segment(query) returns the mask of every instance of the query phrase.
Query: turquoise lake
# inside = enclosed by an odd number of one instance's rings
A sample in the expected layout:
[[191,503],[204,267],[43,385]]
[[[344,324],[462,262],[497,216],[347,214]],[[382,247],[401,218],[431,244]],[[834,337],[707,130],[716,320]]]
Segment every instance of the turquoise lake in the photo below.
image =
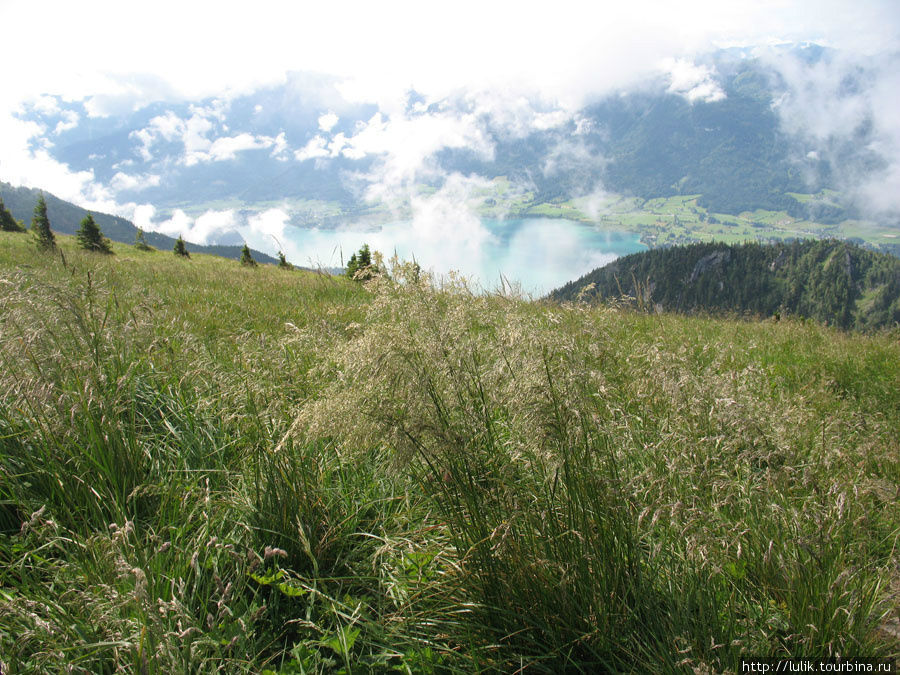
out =
[[501,276],[533,296],[540,296],[618,257],[646,249],[635,233],[599,229],[591,224],[561,219],[538,218],[499,220],[470,218],[445,224],[428,221],[407,221],[387,223],[379,226],[324,230],[290,227],[285,230],[288,258],[297,264],[337,268],[365,243],[389,257],[395,252],[402,259],[415,259],[422,267],[440,275],[454,270],[469,278],[483,290],[493,290],[501,286]]

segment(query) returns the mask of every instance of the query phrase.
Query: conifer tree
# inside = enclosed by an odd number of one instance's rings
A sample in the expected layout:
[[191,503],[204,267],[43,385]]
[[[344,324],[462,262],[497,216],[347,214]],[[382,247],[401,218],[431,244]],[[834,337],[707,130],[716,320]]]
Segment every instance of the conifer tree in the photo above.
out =
[[190,257],[189,253],[186,248],[185,243],[182,237],[183,236],[179,236],[175,243],[173,250],[175,255],[181,256],[189,258]]
[[368,244],[364,244],[361,248],[359,252],[359,256],[358,260],[360,269],[364,269],[372,265],[370,248],[369,248]]
[[240,262],[243,265],[252,267],[257,265],[256,261],[253,258],[249,248],[246,242],[242,248]]
[[350,279],[354,279],[357,272],[359,268],[359,264],[356,253],[353,253],[351,257],[348,262],[346,270],[346,276]]
[[6,207],[1,197],[0,199],[0,230],[11,232],[19,232],[24,231],[24,229]]
[[80,227],[76,235],[80,247],[86,250],[93,251],[101,253],[112,254],[110,243],[102,234],[99,227],[94,220],[90,213],[80,223]]
[[31,223],[31,227],[36,244],[40,250],[51,250],[56,248],[55,236],[50,227],[49,218],[48,220],[46,202],[41,192],[35,207]]
[[278,251],[278,260],[279,258],[278,267],[286,269],[293,269],[293,265],[287,262],[285,255],[283,251]]
[[151,251],[155,250],[146,241],[144,232],[142,228],[138,228],[135,237],[134,247],[139,250],[146,251]]
[[373,274],[370,268],[372,264],[371,253],[368,244],[364,244],[360,249],[358,253],[354,253],[348,262],[346,273],[347,277],[351,279],[360,279],[364,280],[372,278]]

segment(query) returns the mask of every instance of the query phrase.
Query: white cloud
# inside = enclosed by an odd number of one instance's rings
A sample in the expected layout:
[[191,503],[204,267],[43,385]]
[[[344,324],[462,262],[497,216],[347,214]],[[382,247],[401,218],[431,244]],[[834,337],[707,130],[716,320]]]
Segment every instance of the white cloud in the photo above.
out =
[[220,161],[234,159],[238,152],[255,149],[272,147],[275,143],[275,139],[265,136],[255,136],[245,132],[232,137],[224,137],[216,139],[209,148],[208,156],[211,161]]
[[336,125],[340,118],[334,112],[328,112],[328,113],[321,115],[318,120],[319,129],[324,132],[328,132]]
[[[877,218],[887,214],[900,215],[900,121],[896,112],[900,109],[900,52],[863,61],[837,53],[831,57],[812,64],[794,56],[765,52],[761,55],[782,77],[788,89],[775,105],[782,127],[806,141],[805,157],[812,160],[829,159],[842,189],[854,197],[864,213]],[[846,161],[843,153],[849,149],[870,153],[884,164],[881,169]]]
[[225,236],[242,230],[244,225],[240,216],[233,210],[208,210],[195,219],[180,209],[176,209],[167,220],[156,221],[156,208],[148,204],[130,204],[129,216],[136,226],[148,231],[155,231],[171,237],[182,236],[186,241],[203,245],[215,244]]
[[[126,3],[98,0],[87,14],[76,4],[65,2],[34,3],[10,0],[0,4],[0,24],[11,28],[41,25],[44,49],[35,50],[28,30],[7,30],[7,53],[29,55],[5,76],[5,88],[36,94],[51,92],[77,99],[91,95],[91,114],[106,114],[113,105],[130,109],[149,91],[153,101],[228,95],[284,80],[285,71],[314,71],[350,79],[359,95],[379,103],[412,88],[439,99],[462,87],[484,89],[509,84],[512,88],[538,90],[569,105],[647,74],[663,57],[685,58],[714,45],[810,40],[872,53],[898,44],[900,17],[893,0],[804,0],[790,3],[783,0],[687,0],[677,3],[655,0],[611,4],[561,0],[551,7],[501,1],[489,3],[463,0],[438,16],[432,6],[405,0],[383,5],[339,2],[300,5],[268,0],[255,3],[250,16],[242,4],[159,0],[150,13]],[[258,17],[266,30],[248,27],[248,17]],[[83,40],[85,33],[104,35],[103,40]],[[322,27],[340,25],[337,32]]]
[[574,135],[588,135],[593,129],[593,121],[586,117],[577,114],[574,119],[575,125]]
[[[215,129],[215,122],[220,122],[224,117],[223,105],[218,102],[209,107],[191,106],[192,115],[187,119],[181,119],[171,111],[151,119],[147,128],[131,132],[130,136],[139,142],[138,152],[145,161],[153,160],[152,148],[161,139],[168,141],[179,139],[185,148],[179,162],[185,166],[193,166],[201,162],[233,160],[241,151],[278,146],[274,155],[286,151],[286,140],[283,133],[276,138],[243,132],[233,136],[224,136],[211,140],[208,135]],[[228,127],[223,124],[221,128],[227,131]]]
[[185,123],[171,111],[167,111],[165,115],[154,117],[150,122],[150,128],[167,141],[171,141],[185,132]]
[[[418,177],[435,175],[431,157],[442,148],[471,148],[485,158],[493,152],[485,126],[514,136],[575,122],[576,134],[585,132],[588,123],[572,115],[581,105],[657,72],[660,62],[667,64],[673,91],[693,101],[714,100],[724,95],[710,70],[696,64],[695,55],[716,46],[814,40],[855,53],[875,54],[900,45],[900,16],[893,0],[824,0],[648,1],[614,4],[561,0],[551,8],[508,2],[485,3],[463,0],[436,20],[433,6],[406,0],[388,6],[329,3],[294,5],[266,0],[253,4],[253,16],[266,24],[266,30],[249,30],[244,6],[160,0],[149,13],[127,3],[99,0],[88,14],[76,2],[0,2],[0,25],[11,28],[3,35],[6,52],[27,55],[5,74],[0,99],[0,179],[43,187],[80,203],[104,203],[120,209],[90,171],[73,171],[47,153],[49,132],[61,133],[79,121],[67,116],[48,131],[12,115],[27,100],[45,114],[57,114],[64,101],[83,101],[89,117],[126,113],[150,101],[179,102],[218,97],[213,104],[193,107],[184,119],[168,111],[134,134],[136,157],[152,162],[161,141],[183,144],[182,165],[230,159],[251,148],[270,148],[273,155],[284,159],[289,151],[284,134],[271,138],[246,129],[223,130],[229,99],[264,85],[285,82],[287,70],[330,74],[350,99],[378,103],[383,113],[352,133],[332,134],[344,110],[330,100],[320,107],[319,134],[293,155],[299,160],[340,156],[378,158],[368,179],[370,196],[399,195],[409,199],[411,183]],[[778,110],[787,127],[803,128],[813,142],[804,151],[826,153],[829,140],[869,115],[874,124],[869,149],[888,160],[888,169],[858,188],[876,205],[889,205],[899,136],[889,112],[897,109],[896,64],[880,74],[891,87],[869,82],[863,95],[840,98],[804,94],[801,80],[795,86],[796,95]],[[463,113],[426,107],[446,99],[463,99],[475,91]],[[44,49],[34,50],[32,34],[18,27],[41,25]],[[420,92],[427,101],[407,110],[409,90]],[[121,172],[109,188],[122,188],[133,175]],[[104,40],[82,40],[84,33],[104,34]],[[548,172],[564,157],[548,157]],[[341,25],[339,34],[319,27]],[[166,35],[165,49],[159,49],[159,35]],[[183,224],[173,215],[170,227]]]
[[353,145],[351,141],[341,132],[334,136],[329,146],[329,152],[332,157],[337,157],[341,155],[351,159],[361,159],[369,153],[364,149]]
[[33,109],[46,115],[52,115],[60,112],[59,102],[55,96],[41,95],[32,104]]
[[54,130],[54,135],[58,135],[65,131],[75,128],[78,124],[80,117],[76,111],[70,110],[62,111],[62,117],[63,119],[58,122]]
[[272,208],[250,216],[247,220],[249,232],[254,235],[257,241],[263,241],[262,247],[268,249],[271,247],[273,238],[281,242],[286,241],[285,230],[289,221],[289,215],[284,209],[278,208]]
[[273,142],[273,148],[271,154],[271,156],[283,161],[286,161],[288,157],[287,152],[289,150],[285,132],[281,132],[275,138]]
[[[168,220],[156,223],[157,222],[147,221],[145,229],[158,232],[173,237],[183,236],[186,240],[191,240],[190,234],[194,220],[181,209],[176,209]],[[145,211],[142,215],[146,215]]]
[[660,66],[667,74],[670,80],[668,91],[682,96],[692,103],[699,100],[709,103],[724,99],[727,96],[713,77],[713,72],[709,67],[695,64],[690,60],[683,59],[665,58]]
[[185,122],[171,111],[167,111],[165,115],[157,116],[151,119],[148,127],[130,133],[130,137],[139,141],[140,145],[138,152],[145,161],[150,161],[153,157],[151,150],[154,144],[161,138],[167,141],[171,141],[185,133]]
[[555,110],[550,112],[536,113],[533,120],[532,125],[535,130],[547,130],[561,126],[566,123],[571,119],[571,115],[567,112],[563,110]]
[[155,207],[150,204],[133,205],[130,218],[136,227],[149,231],[155,231],[153,220],[156,213]]
[[484,247],[493,237],[476,213],[476,208],[483,199],[478,193],[491,187],[489,181],[478,177],[469,177],[454,173],[447,177],[444,184],[436,193],[429,195],[416,195],[411,198],[412,221],[408,239],[405,243],[406,248],[421,259],[431,260],[437,272],[445,273],[454,268],[466,274],[477,274],[482,267],[481,262]]
[[203,111],[196,111],[184,124],[181,139],[184,145],[184,154],[181,161],[185,166],[192,166],[201,161],[205,161],[209,159],[208,151],[213,143],[206,136],[213,128],[213,124]]
[[150,149],[161,139],[169,142],[179,139],[184,147],[184,152],[179,161],[186,166],[192,166],[198,163],[220,158],[227,159],[233,157],[232,148],[239,146],[244,140],[225,140],[213,151],[213,142],[207,136],[215,127],[215,123],[223,121],[227,104],[217,100],[207,107],[191,105],[189,109],[191,116],[186,119],[179,118],[172,110],[151,119],[147,128],[129,134],[140,142],[139,153],[145,161],[149,161],[154,157]]
[[96,211],[114,212],[116,205],[109,190],[95,182],[94,171],[73,171],[65,164],[53,158],[47,149],[51,145],[44,136],[47,130],[43,125],[30,121],[25,121],[11,115],[4,116],[0,114],[0,177],[13,184],[44,189],[65,200],[72,201]]
[[561,126],[572,119],[572,112],[561,107],[559,102],[545,99],[536,91],[526,95],[508,87],[499,87],[491,89],[467,91],[459,104],[477,117],[488,120],[493,130],[506,137],[523,138],[536,130],[546,130]]
[[206,244],[214,242],[223,234],[236,228],[238,223],[234,209],[221,211],[209,210],[204,213],[195,220],[189,232],[188,238],[195,243]]
[[110,181],[109,185],[111,189],[117,192],[122,191],[139,191],[152,187],[159,186],[161,182],[161,176],[156,174],[129,175],[120,171],[115,174]]
[[475,115],[450,112],[387,118],[379,112],[374,115],[363,128],[350,138],[344,139],[341,133],[334,139],[342,142],[340,153],[349,157],[380,156],[380,164],[369,178],[371,184],[367,197],[374,200],[390,200],[396,190],[409,190],[420,174],[429,171],[428,160],[438,151],[444,148],[468,148],[486,159],[493,156],[493,144]]
[[[584,143],[582,137],[575,135],[561,140],[551,147],[545,156],[542,171],[545,176],[552,176],[562,173],[569,172],[588,173],[588,170],[600,170],[606,162],[604,158],[588,149]],[[594,184],[577,185],[577,191],[584,194],[591,192],[597,188]]]
[[327,157],[331,154],[328,148],[328,142],[323,136],[315,136],[300,150],[295,151],[294,156],[299,161],[303,161],[309,159]]

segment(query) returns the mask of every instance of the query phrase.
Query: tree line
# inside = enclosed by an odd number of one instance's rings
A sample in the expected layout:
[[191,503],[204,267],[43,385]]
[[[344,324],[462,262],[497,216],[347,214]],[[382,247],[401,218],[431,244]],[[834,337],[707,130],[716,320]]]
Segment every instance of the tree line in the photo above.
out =
[[861,248],[849,242],[833,240],[800,240],[785,243],[728,245],[721,243],[703,243],[652,250],[623,257],[553,292],[550,297],[558,300],[630,298],[641,309],[683,312],[744,313],[760,316],[794,315],[832,324],[845,329],[868,330],[900,323],[900,261],[890,255]]

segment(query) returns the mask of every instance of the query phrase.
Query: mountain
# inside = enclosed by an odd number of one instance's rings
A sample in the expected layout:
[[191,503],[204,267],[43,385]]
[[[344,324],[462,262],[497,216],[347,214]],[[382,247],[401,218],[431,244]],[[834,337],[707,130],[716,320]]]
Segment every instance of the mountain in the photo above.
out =
[[[283,83],[233,97],[153,103],[127,112],[99,114],[85,102],[62,100],[21,110],[21,120],[43,128],[47,154],[73,171],[92,176],[95,185],[121,205],[153,205],[157,222],[182,210],[192,219],[209,212],[227,213],[229,224],[198,233],[205,243],[228,243],[236,230],[246,234],[253,216],[277,208],[292,226],[333,228],[371,216],[382,222],[408,217],[416,204],[456,180],[483,205],[497,205],[490,217],[529,216],[539,208],[604,193],[645,200],[690,194],[709,213],[737,215],[761,209],[782,214],[781,218],[836,224],[863,217],[878,199],[889,204],[880,211],[884,227],[894,228],[899,221],[888,192],[893,159],[884,124],[872,102],[879,70],[864,64],[848,69],[832,50],[809,45],[781,48],[763,58],[748,50],[720,50],[691,65],[693,79],[686,85],[672,73],[660,72],[639,84],[589,100],[577,111],[525,96],[511,103],[468,91],[433,100],[411,91],[405,108],[386,109],[345,99],[339,82],[302,73],[291,73]],[[851,225],[830,235],[858,236]],[[874,244],[894,243],[868,234],[864,238]],[[833,111],[855,112],[853,119],[836,116]],[[589,208],[577,217],[595,220]]]
[[[51,228],[56,232],[64,234],[74,234],[78,231],[81,221],[89,212],[85,209],[58,198],[50,193],[44,192]],[[41,191],[33,188],[15,187],[0,180],[0,195],[9,210],[17,220],[29,225],[35,204]],[[90,212],[103,234],[111,240],[129,244],[133,244],[138,229],[132,222],[120,217],[102,213]],[[206,253],[232,259],[240,259],[242,246],[214,245],[202,245],[185,242],[188,252]],[[176,240],[160,233],[147,231],[144,236],[147,243],[156,248],[164,250],[171,250]],[[254,260],[263,263],[278,263],[276,259],[262,252],[251,249]]]
[[682,312],[745,313],[761,316],[788,314],[810,318],[848,329],[876,329],[900,323],[900,260],[893,256],[864,249],[854,244],[832,240],[805,240],[766,245],[753,243],[738,245],[706,243],[652,250],[623,257],[578,279],[551,293],[550,298],[560,301],[572,301],[580,298],[606,300],[630,296],[639,307],[649,310]]
[[58,256],[37,254],[27,235],[0,232],[0,650],[3,672],[109,672],[206,672],[207,664],[234,673],[345,672],[741,673],[760,653],[794,657],[854,651],[892,664],[900,650],[896,621],[899,550],[900,341],[895,333],[845,334],[814,322],[709,320],[671,314],[652,320],[633,312],[588,307],[571,313],[509,293],[470,294],[458,281],[438,288],[418,283],[410,266],[404,283],[361,284],[204,256],[188,262],[171,255],[77,256],[67,269]]

